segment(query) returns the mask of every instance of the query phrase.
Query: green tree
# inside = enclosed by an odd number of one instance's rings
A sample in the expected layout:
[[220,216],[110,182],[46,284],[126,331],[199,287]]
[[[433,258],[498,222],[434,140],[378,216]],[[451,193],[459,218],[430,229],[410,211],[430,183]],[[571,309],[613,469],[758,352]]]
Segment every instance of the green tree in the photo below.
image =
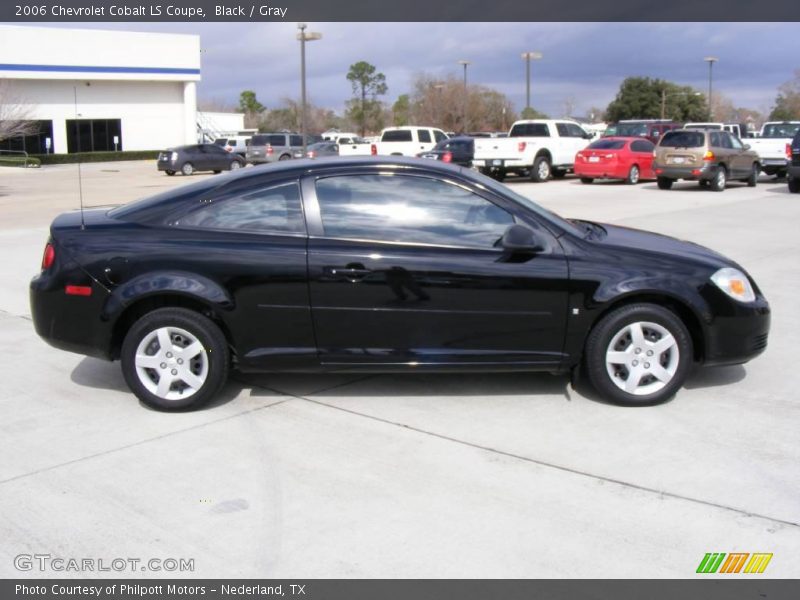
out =
[[627,119],[654,119],[661,118],[663,104],[664,117],[678,121],[699,121],[706,120],[708,116],[708,106],[705,96],[697,92],[689,86],[682,86],[663,80],[646,77],[629,77],[624,80],[616,97],[606,108],[606,119],[611,122]]
[[550,117],[548,115],[531,107],[526,107],[521,111],[520,118],[523,119],[546,119]]
[[800,70],[795,70],[794,79],[785,83],[779,87],[779,92],[776,98],[774,107],[769,116],[769,120],[796,120],[800,119]]
[[392,118],[394,126],[402,126],[409,125],[411,112],[410,99],[408,94],[401,94],[392,107]]
[[377,122],[382,120],[383,111],[381,103],[376,97],[387,94],[388,89],[384,73],[378,72],[375,66],[365,61],[360,61],[351,65],[346,76],[347,80],[351,83],[354,99],[348,102],[348,115],[360,126],[360,134],[364,136],[368,126],[376,128]]
[[259,102],[254,91],[250,90],[241,91],[239,102],[239,108],[245,115],[245,127],[251,127],[256,125],[259,120],[261,115],[267,108]]

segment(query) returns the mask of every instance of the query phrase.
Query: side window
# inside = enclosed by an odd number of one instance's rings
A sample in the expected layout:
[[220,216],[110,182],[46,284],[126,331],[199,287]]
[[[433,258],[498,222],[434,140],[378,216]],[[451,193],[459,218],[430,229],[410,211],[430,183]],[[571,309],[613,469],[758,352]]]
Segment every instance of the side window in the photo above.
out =
[[459,186],[431,178],[400,175],[354,175],[324,178],[317,181],[316,188],[325,235],[330,237],[349,238],[394,242],[419,243],[482,248],[492,248],[508,226],[515,222],[512,215],[489,201]]
[[573,123],[567,123],[567,130],[570,137],[583,138],[587,133],[579,126]]
[[742,150],[744,149],[743,144],[739,138],[732,134],[729,134],[729,140],[733,149]]
[[722,144],[720,139],[720,135],[719,133],[714,131],[715,132],[710,132],[709,136],[710,144],[713,147],[722,147]]
[[556,123],[556,126],[559,137],[570,137],[569,131],[566,123]]
[[732,143],[730,134],[726,132],[722,132],[719,134],[720,138],[721,145],[723,148],[732,149],[734,144]]
[[654,144],[649,141],[645,140],[636,140],[631,143],[631,150],[634,152],[638,152],[651,153],[655,147]]
[[305,229],[301,205],[300,195],[297,183],[294,182],[247,192],[232,197],[219,199],[203,205],[173,222],[176,226],[244,231],[264,233],[304,233]]
[[290,138],[289,145],[295,147],[301,147],[303,144],[303,139],[301,135],[291,135]]
[[267,141],[267,143],[272,146],[280,147],[286,145],[286,136],[282,135],[269,135]]
[[434,139],[437,143],[445,139],[447,139],[446,135],[441,131],[439,130],[434,130],[433,133],[434,135]]
[[418,139],[420,143],[430,143],[431,141],[431,136],[429,131],[427,130],[421,129],[419,130],[418,131]]

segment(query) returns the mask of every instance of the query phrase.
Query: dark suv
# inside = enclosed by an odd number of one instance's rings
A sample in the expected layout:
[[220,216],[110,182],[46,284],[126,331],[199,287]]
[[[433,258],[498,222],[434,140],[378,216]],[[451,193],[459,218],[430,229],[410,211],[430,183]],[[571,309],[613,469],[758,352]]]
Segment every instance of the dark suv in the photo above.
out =
[[673,121],[665,120],[623,120],[608,126],[602,137],[609,137],[613,136],[624,137],[642,137],[647,139],[656,144],[661,137],[666,133],[670,131],[682,128],[682,125]]
[[791,193],[800,193],[800,130],[798,130],[793,139],[791,144],[787,145],[787,162],[788,160],[787,174],[788,188]]

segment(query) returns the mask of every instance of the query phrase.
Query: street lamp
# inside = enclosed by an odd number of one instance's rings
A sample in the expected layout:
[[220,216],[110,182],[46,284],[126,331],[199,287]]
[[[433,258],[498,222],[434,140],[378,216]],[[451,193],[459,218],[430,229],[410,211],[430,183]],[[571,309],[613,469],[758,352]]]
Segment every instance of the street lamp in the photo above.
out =
[[713,118],[712,99],[712,80],[713,64],[719,60],[717,57],[707,56],[703,60],[709,64],[708,106],[708,116],[710,122]]
[[322,38],[322,34],[314,32],[306,32],[306,23],[297,23],[299,31],[295,37],[301,42],[301,128],[303,156],[305,156],[307,147],[306,132],[306,89],[305,54],[305,43],[308,41],[314,41]]
[[520,55],[526,62],[526,108],[531,108],[530,97],[530,66],[531,60],[538,60],[543,57],[542,53],[538,52],[525,52]]
[[667,97],[679,96],[688,95],[699,96],[702,94],[699,92],[675,92],[667,94],[666,89],[662,89],[661,100],[661,120],[665,120],[665,115],[666,101]]
[[443,101],[442,103],[443,90],[445,86],[441,83],[437,83],[432,86],[436,90],[435,101],[436,107],[434,111],[433,111],[436,117],[437,123],[439,127],[442,127],[443,122],[442,115]]
[[464,97],[463,108],[463,122],[462,133],[466,133],[467,129],[467,108],[468,104],[467,83],[467,68],[472,62],[465,60],[459,60],[458,63],[463,66]]

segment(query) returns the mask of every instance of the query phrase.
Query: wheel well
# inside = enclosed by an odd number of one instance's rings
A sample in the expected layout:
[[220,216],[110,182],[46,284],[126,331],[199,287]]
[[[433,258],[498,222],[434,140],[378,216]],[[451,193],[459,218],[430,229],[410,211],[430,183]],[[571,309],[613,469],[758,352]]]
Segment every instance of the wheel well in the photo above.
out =
[[536,159],[543,156],[547,158],[548,161],[552,163],[552,157],[549,151],[545,149],[540,149],[535,156],[535,160]]
[[141,317],[157,309],[169,307],[174,308],[183,308],[200,313],[212,320],[222,331],[231,350],[231,356],[235,356],[235,349],[232,343],[232,337],[226,325],[217,312],[208,304],[198,299],[177,294],[161,294],[144,298],[135,302],[125,309],[114,325],[112,335],[110,352],[113,359],[119,358],[123,341],[130,327]]
[[654,294],[636,294],[638,295],[627,296],[612,303],[603,310],[596,318],[592,324],[591,330],[610,312],[623,306],[641,303],[648,303],[657,305],[670,310],[677,315],[688,329],[693,345],[694,361],[703,362],[705,348],[703,331],[699,320],[690,307],[678,299]]

